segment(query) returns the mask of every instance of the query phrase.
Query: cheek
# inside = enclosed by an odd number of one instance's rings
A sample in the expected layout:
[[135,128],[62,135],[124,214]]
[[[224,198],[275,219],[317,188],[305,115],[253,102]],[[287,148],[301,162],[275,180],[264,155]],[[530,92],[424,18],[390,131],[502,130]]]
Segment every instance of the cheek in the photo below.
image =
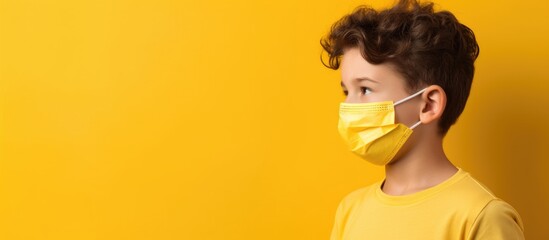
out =
[[419,116],[417,110],[416,110],[411,107],[406,108],[402,106],[400,109],[398,105],[395,110],[395,119],[396,123],[401,123],[409,127],[416,123],[418,120],[419,122]]
[[374,92],[368,95],[362,96],[363,100],[365,100],[361,102],[378,102],[391,101],[392,98],[390,94],[387,93],[374,90]]

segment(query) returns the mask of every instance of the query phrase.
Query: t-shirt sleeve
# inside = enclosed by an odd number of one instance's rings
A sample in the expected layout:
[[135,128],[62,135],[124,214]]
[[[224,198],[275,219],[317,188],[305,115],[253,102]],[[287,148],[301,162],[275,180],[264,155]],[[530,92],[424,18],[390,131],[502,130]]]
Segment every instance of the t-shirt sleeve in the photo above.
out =
[[341,201],[336,211],[335,218],[335,220],[332,228],[330,240],[337,240],[341,239],[342,215],[343,209],[343,201]]
[[518,239],[524,239],[524,235],[523,233],[524,229],[522,221],[519,215],[515,209],[504,201],[496,199],[489,202],[481,212],[475,221],[471,229],[471,233],[468,239],[474,240],[481,239],[513,240]]
[[357,198],[363,193],[364,189],[358,189],[346,195],[340,202],[338,206],[336,211],[334,224],[332,230],[330,240],[339,240],[343,238],[343,233],[346,223],[348,214],[353,205],[357,203]]

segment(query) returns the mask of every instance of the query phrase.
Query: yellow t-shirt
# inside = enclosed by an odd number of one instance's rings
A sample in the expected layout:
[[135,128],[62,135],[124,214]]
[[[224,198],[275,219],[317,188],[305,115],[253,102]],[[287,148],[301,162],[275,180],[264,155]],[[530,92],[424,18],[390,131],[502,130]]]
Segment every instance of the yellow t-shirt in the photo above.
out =
[[385,194],[381,189],[381,182],[357,190],[349,194],[341,201],[337,210],[331,237],[331,240],[359,240],[366,239],[383,240],[387,239],[394,240],[417,240],[498,239],[524,239],[523,232],[523,225],[519,215],[510,205],[494,196],[491,192],[466,172],[460,169],[457,173],[447,180],[431,188],[413,194],[401,196],[393,196]]

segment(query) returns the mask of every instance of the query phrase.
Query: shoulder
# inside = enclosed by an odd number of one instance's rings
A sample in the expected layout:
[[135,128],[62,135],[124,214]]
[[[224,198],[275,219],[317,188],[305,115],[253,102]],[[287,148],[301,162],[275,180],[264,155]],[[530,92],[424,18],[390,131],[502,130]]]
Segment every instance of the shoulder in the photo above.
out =
[[[452,202],[456,206],[460,206],[469,209],[474,211],[467,211],[475,215],[484,209],[488,203],[498,198],[494,195],[492,191],[483,184],[474,178],[467,172],[463,172],[463,177],[457,182],[451,186],[447,188],[445,196],[452,199],[445,199],[449,202]],[[454,198],[459,195],[458,199]]]
[[341,235],[344,231],[344,228],[349,217],[354,209],[358,208],[363,201],[368,198],[375,194],[375,188],[379,187],[380,183],[375,183],[369,186],[360,188],[349,193],[340,200],[335,216],[335,220],[332,231],[331,239],[341,239]]
[[375,189],[379,187],[381,183],[382,182],[378,182],[368,186],[357,189],[349,193],[343,197],[339,203],[337,212],[338,211],[340,213],[349,211],[351,209],[359,205],[364,202],[364,200],[368,198],[373,197],[375,193]]
[[349,193],[343,198],[341,202],[346,203],[351,203],[357,201],[359,201],[365,197],[372,196],[370,195],[375,194],[375,190],[380,187],[381,182],[377,182],[368,186],[357,189]]
[[462,191],[467,191],[469,196],[468,200],[476,202],[473,213],[474,219],[470,228],[469,239],[524,239],[523,232],[523,224],[519,214],[511,205],[495,196],[487,187],[480,182],[469,175],[462,184]]
[[478,197],[482,197],[491,200],[496,199],[496,198],[492,191],[487,187],[476,179],[472,177],[469,173],[465,173],[465,176],[462,182],[458,186],[459,188],[460,186],[462,191],[467,191],[468,193],[477,195]]
[[478,215],[471,229],[471,239],[524,239],[523,232],[524,230],[523,223],[518,213],[511,205],[500,199],[494,199],[488,203]]

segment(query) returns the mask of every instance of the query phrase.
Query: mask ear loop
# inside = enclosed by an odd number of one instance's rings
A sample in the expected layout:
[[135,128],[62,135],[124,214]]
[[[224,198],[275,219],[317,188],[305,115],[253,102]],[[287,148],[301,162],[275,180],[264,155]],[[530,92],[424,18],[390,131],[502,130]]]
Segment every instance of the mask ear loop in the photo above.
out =
[[413,94],[409,96],[394,103],[394,106],[396,106],[415,97],[423,93],[424,91],[425,93],[426,88],[425,88],[421,90],[416,93]]
[[421,121],[418,121],[418,122],[411,126],[410,129],[412,130],[421,124]]
[[[426,88],[425,88],[409,96],[394,103],[394,106],[396,106],[413,98],[425,92]],[[421,121],[418,121],[418,122],[411,126],[410,129],[412,130],[414,129],[421,124]]]

